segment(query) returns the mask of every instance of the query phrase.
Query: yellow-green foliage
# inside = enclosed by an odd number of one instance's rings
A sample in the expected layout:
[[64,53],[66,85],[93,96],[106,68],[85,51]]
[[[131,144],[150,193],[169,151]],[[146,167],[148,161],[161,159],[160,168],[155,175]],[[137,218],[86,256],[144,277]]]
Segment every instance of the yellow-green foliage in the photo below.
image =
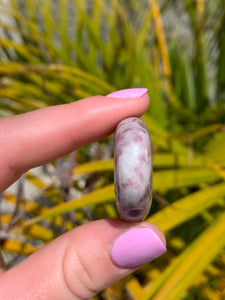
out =
[[[153,205],[147,221],[155,223],[167,234],[168,252],[155,261],[146,265],[134,274],[102,292],[103,299],[124,299],[126,289],[127,299],[155,299],[159,300],[196,299],[225,299],[225,255],[224,251],[225,243],[225,135],[225,69],[224,65],[225,57],[225,6],[222,0],[209,1],[199,0],[163,1],[151,0],[136,1],[102,0],[89,1],[71,0],[12,0],[7,2],[0,0],[0,35],[0,116],[4,117],[48,106],[75,101],[81,98],[99,94],[106,94],[114,90],[132,87],[148,87],[151,103],[149,109],[143,117],[151,135],[153,152],[154,181]],[[104,140],[82,148],[64,158],[43,167],[39,173],[32,169],[19,180],[17,193],[10,189],[1,195],[2,200],[15,209],[15,213],[1,212],[1,227],[6,233],[0,247],[4,254],[10,252],[16,259],[30,254],[62,233],[82,224],[100,218],[117,218],[113,181],[113,136]],[[25,182],[28,189],[25,193],[26,197],[20,192]]]

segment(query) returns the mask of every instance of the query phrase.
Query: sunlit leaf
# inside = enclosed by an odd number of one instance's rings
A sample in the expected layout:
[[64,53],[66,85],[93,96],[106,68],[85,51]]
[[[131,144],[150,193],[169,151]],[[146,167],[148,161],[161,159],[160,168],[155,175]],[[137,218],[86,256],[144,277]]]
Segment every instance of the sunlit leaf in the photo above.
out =
[[202,211],[210,207],[219,203],[220,199],[225,196],[225,184],[221,183],[213,186],[210,186],[206,188],[196,192],[188,195],[178,200],[169,206],[163,209],[150,217],[148,221],[158,225],[163,231],[167,231],[172,229],[177,226],[191,219]]
[[225,227],[225,213],[223,213],[198,237],[176,258],[173,261],[157,280],[150,286],[143,299],[171,299],[179,299],[186,289],[193,284],[193,283],[199,275],[205,268],[222,250],[225,245],[225,237],[224,233]]
[[84,206],[89,205],[99,204],[108,201],[113,200],[115,196],[114,195],[114,189],[113,185],[109,185],[100,189],[83,196],[82,197],[78,199],[74,199],[66,203],[63,203],[59,205],[49,209],[45,211],[45,213],[27,221],[23,222],[23,224],[19,227],[24,228],[32,224],[40,221],[47,218],[60,214],[68,212],[72,210],[78,209]]

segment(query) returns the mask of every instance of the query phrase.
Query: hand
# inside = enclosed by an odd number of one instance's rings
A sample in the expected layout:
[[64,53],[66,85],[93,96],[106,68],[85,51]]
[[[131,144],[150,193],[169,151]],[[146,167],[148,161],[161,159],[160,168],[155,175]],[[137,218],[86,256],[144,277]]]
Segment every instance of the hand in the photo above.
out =
[[[146,222],[132,224],[119,220],[99,220],[81,226],[59,237],[29,257],[21,263],[0,275],[0,299],[35,300],[87,299],[118,280],[132,272],[145,263],[154,259],[166,251],[165,237],[158,227]],[[69,104],[41,109],[36,111],[7,118],[0,120],[0,191],[4,190],[25,172],[31,168],[44,164],[73,151],[81,146],[101,139],[113,132],[117,123],[128,116],[141,116],[146,110],[149,104],[149,99],[146,93],[140,92],[137,96],[125,94],[116,94],[109,97],[97,96],[88,98]]]

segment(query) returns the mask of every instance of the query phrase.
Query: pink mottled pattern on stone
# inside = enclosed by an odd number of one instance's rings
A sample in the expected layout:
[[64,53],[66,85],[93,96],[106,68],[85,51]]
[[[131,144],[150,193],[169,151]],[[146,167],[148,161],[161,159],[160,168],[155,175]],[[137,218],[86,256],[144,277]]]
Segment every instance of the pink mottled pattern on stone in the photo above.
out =
[[152,168],[151,145],[150,137],[146,126],[140,118],[128,118],[120,122],[117,126],[115,133],[115,143],[114,164],[115,168],[114,172],[115,192],[117,200],[117,206],[120,216],[127,221],[140,221],[148,214],[151,204],[152,182]]

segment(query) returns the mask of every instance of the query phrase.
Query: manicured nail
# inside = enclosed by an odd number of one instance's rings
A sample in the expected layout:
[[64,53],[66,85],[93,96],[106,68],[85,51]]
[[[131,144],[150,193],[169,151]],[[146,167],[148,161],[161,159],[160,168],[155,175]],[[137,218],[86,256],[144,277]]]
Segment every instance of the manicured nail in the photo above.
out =
[[160,256],[167,250],[160,238],[153,231],[148,228],[138,228],[129,230],[120,236],[114,243],[111,252],[111,256],[114,263],[119,266],[124,268],[135,267],[146,263],[151,261]]
[[107,95],[107,97],[120,98],[137,98],[141,97],[145,94],[146,94],[148,90],[145,88],[130,88],[132,89],[127,89],[116,91]]

